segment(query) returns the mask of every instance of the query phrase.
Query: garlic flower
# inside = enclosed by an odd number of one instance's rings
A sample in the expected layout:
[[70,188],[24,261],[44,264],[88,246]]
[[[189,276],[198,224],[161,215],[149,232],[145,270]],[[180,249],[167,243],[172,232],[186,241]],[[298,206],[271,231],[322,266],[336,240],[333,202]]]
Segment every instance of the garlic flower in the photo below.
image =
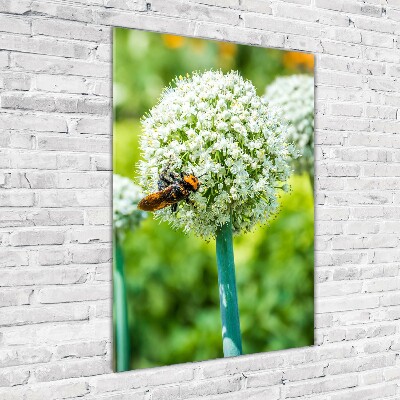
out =
[[257,223],[265,223],[278,206],[278,189],[287,190],[286,182],[291,172],[290,161],[297,151],[285,141],[287,128],[257,93],[253,84],[234,71],[224,74],[220,71],[208,71],[176,78],[172,85],[164,90],[159,101],[142,121],[143,131],[141,141],[142,159],[139,164],[142,186],[147,193],[158,191],[157,184],[161,170],[168,169],[174,173],[192,173],[200,179],[201,186],[199,191],[190,195],[191,203],[180,202],[176,214],[169,207],[156,212],[155,217],[187,232],[191,231],[204,238],[214,237],[218,228],[232,219],[234,232],[250,231]]
[[276,111],[279,115],[288,125],[288,140],[294,143],[294,144],[302,156],[294,160],[294,166],[297,173],[306,171],[314,176],[314,77],[307,75],[294,75],[278,78],[266,88],[265,98],[271,106],[276,108]]

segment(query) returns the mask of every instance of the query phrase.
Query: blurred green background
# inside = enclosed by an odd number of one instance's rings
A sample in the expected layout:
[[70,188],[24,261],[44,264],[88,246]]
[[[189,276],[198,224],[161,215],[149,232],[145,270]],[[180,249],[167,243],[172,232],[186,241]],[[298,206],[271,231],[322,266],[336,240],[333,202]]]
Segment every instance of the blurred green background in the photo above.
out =
[[[215,249],[215,244],[172,229],[166,224],[154,221],[151,215],[138,230],[128,234],[123,244],[126,266],[132,369],[164,365],[223,357]],[[240,315],[244,354],[312,345],[314,341],[313,315],[314,309],[313,269],[314,261],[314,207],[312,190],[308,175],[291,177],[292,191],[281,198],[281,211],[272,218],[268,227],[260,227],[252,233],[236,237],[234,243]],[[276,76],[297,73],[313,73],[313,55],[160,34],[119,28],[114,28],[114,117],[113,156],[114,172],[137,181],[136,163],[139,159],[138,139],[141,132],[140,119],[156,102],[162,90],[175,76],[212,68],[227,71],[234,69],[253,82],[261,96],[266,87]]]

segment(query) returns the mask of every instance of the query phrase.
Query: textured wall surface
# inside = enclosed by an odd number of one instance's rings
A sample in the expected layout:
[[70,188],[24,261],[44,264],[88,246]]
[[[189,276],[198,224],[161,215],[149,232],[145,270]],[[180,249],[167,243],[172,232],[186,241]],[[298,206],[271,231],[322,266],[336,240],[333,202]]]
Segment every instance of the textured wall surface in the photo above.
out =
[[[400,0],[191,0],[70,0],[66,1],[0,0],[0,244],[0,398],[5,400],[106,399],[154,400],[161,399],[319,399],[323,400],[400,399],[400,244]],[[111,95],[112,25],[235,41],[249,44],[315,52],[316,56],[316,254],[315,278],[316,346],[144,371],[113,374],[111,368],[111,189]]]

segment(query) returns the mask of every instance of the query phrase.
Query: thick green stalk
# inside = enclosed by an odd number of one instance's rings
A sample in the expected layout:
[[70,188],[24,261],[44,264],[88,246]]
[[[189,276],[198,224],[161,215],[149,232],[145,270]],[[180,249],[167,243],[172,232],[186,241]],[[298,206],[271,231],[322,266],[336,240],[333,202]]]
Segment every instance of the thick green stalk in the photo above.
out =
[[218,276],[220,303],[220,307],[222,326],[223,347],[224,357],[230,357],[242,354],[242,347],[239,316],[236,285],[232,232],[232,224],[231,221],[220,227],[217,233],[216,240],[216,252],[217,258]]
[[130,369],[130,346],[128,320],[127,299],[125,278],[124,261],[122,248],[117,234],[114,233],[113,260],[113,290],[114,310],[115,330],[114,341],[115,339],[116,359],[116,368],[117,372],[126,371]]

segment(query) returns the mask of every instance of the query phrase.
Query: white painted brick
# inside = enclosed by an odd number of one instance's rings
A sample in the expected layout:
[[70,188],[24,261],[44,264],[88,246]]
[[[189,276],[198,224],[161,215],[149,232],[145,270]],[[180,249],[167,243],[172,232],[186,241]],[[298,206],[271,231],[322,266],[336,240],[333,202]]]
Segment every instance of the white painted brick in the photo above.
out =
[[88,224],[91,225],[104,225],[111,226],[112,222],[112,213],[110,209],[106,208],[97,208],[95,209],[89,209],[85,211]]
[[104,359],[89,359],[87,360],[73,360],[54,363],[48,363],[43,366],[36,367],[33,374],[37,382],[45,382],[78,377],[82,377],[103,374],[111,372],[111,366]]
[[42,323],[46,322],[79,321],[88,320],[89,316],[89,309],[87,305],[65,304],[63,305],[49,306],[44,309],[43,307],[8,307],[2,310],[2,313],[0,317],[0,326],[5,326],[22,325]]
[[4,344],[11,346],[24,345],[36,345],[46,343],[47,346],[56,345],[62,342],[89,340],[94,337],[100,340],[106,339],[110,334],[108,321],[100,320],[93,322],[81,321],[83,322],[66,322],[55,324],[45,324],[29,325],[18,327],[7,327],[2,329]]
[[66,269],[47,268],[35,269],[30,270],[26,269],[22,270],[13,268],[2,272],[2,281],[0,282],[0,286],[9,287],[20,285],[24,286],[50,284],[69,284],[86,282],[89,274],[88,271],[83,268],[74,268],[70,267]]
[[46,230],[40,231],[35,230],[29,231],[22,231],[16,232],[12,234],[10,240],[10,244],[14,246],[32,246],[41,245],[56,244],[61,245],[64,241],[64,234],[62,231]]
[[79,398],[89,393],[89,386],[86,382],[81,380],[77,381],[73,379],[71,380],[66,379],[59,382],[53,382],[50,386],[48,382],[39,384],[31,385],[26,391],[26,400],[43,400],[43,398],[50,400],[54,400],[74,398]]
[[35,203],[35,194],[31,191],[25,191],[27,192],[18,193],[0,192],[0,206],[5,207],[32,207]]
[[25,114],[26,118],[20,118],[23,116],[19,114],[7,114],[3,113],[2,120],[0,120],[0,129],[27,130],[34,130],[46,132],[67,132],[67,125],[65,119],[61,117],[42,115],[34,114],[36,115],[29,115]]
[[53,74],[71,75],[106,78],[110,78],[111,76],[110,69],[108,64],[91,61],[64,58],[44,55],[36,55],[33,59],[30,54],[20,53],[11,53],[11,62],[15,69],[20,70],[44,73]]
[[9,387],[26,384],[30,376],[30,372],[26,370],[22,370],[4,369],[0,371],[0,387]]
[[307,395],[323,393],[328,391],[341,389],[345,388],[349,388],[356,387],[358,383],[358,376],[350,375],[342,377],[322,379],[321,381],[317,381],[312,383],[305,383],[293,384],[287,385],[286,392],[286,398],[290,398],[302,396]]
[[111,297],[111,290],[110,285],[104,285],[98,284],[91,286],[87,285],[57,286],[44,288],[38,291],[38,302],[47,304],[50,303],[77,302],[97,300],[107,299]]
[[30,7],[31,3],[29,0],[23,0],[16,2],[10,2],[6,0],[1,0],[0,3],[0,12],[4,13],[15,14],[22,14],[27,12],[30,11]]
[[[321,39],[322,52],[331,55],[343,56],[353,58],[361,58],[362,51],[360,46],[355,44],[350,44],[327,40]],[[372,59],[370,60],[377,61]]]
[[11,149],[33,149],[35,145],[35,135],[31,133],[25,134],[25,133],[9,131],[10,132],[5,132],[1,134],[0,141],[0,145],[3,147],[8,147]]
[[52,265],[60,265],[66,263],[67,263],[68,256],[67,258],[67,252],[64,248],[56,247],[57,248],[52,248],[50,252],[48,249],[39,249],[38,254],[38,261],[39,265],[45,266]]
[[54,19],[37,19],[32,21],[32,31],[34,35],[43,35],[62,38],[98,42],[107,42],[110,37],[110,31],[108,27],[104,27],[91,25],[86,25],[73,21],[62,21]]
[[240,8],[245,11],[250,11],[260,13],[271,14],[272,12],[271,4],[269,1],[259,0],[252,1],[250,0],[244,0],[240,2]]
[[69,241],[72,243],[94,243],[92,242],[101,243],[108,243],[112,241],[112,233],[109,227],[87,227],[83,229],[74,229],[68,232],[67,239]]
[[0,366],[3,368],[12,366],[25,365],[48,362],[52,356],[52,349],[45,346],[37,347],[18,346],[8,349],[4,349],[0,350]]
[[32,288],[0,288],[0,307],[18,306],[23,305],[30,304],[30,298],[33,292]]
[[396,391],[396,385],[379,385],[377,386],[362,388],[357,388],[347,393],[341,393],[333,394],[331,398],[333,400],[366,400],[375,399],[390,398],[390,396],[395,395]]
[[76,128],[78,133],[85,134],[94,134],[98,135],[105,134],[110,134],[110,118],[86,118],[84,117],[79,120]]
[[120,377],[114,374],[96,377],[90,379],[90,383],[93,388],[93,393],[97,394],[104,393],[108,393],[117,390],[127,390],[142,387],[162,385],[172,385],[192,380],[194,376],[192,367],[188,369],[181,366],[173,366],[168,368],[163,367],[159,368],[157,372],[153,370],[144,370],[127,373]]
[[90,156],[87,154],[62,153],[61,153],[56,155],[56,164],[58,169],[65,170],[82,171],[86,171],[90,169]]
[[[108,148],[110,144],[110,139],[96,138],[86,137],[83,139],[76,137],[41,136],[38,140],[37,147],[38,145],[38,149],[48,150],[67,151],[86,152],[87,148],[91,148],[93,152],[103,153],[108,152]],[[84,146],[82,146],[82,141],[84,141]],[[86,155],[85,159],[89,159]],[[60,153],[56,155],[61,156]]]
[[101,341],[95,342],[91,341],[89,342],[81,342],[64,344],[57,346],[56,354],[57,358],[63,359],[68,358],[78,358],[100,356],[104,356],[106,352],[106,341]]
[[84,216],[83,211],[79,210],[71,210],[45,209],[42,209],[25,214],[24,216],[28,221],[32,221],[32,224],[36,226],[71,225],[83,225],[84,221]]
[[20,17],[17,18],[6,15],[2,14],[4,15],[0,15],[0,31],[4,32],[24,34],[28,34],[28,36],[31,32],[31,25],[29,21]]
[[73,42],[72,43],[65,40],[59,39],[36,37],[28,37],[24,35],[20,35],[2,34],[0,37],[0,48],[13,51],[27,53],[33,53],[38,54],[58,56],[71,58],[88,59],[92,45],[84,44]]
[[47,4],[40,1],[33,1],[31,5],[32,11],[36,13],[42,13],[51,16],[57,17],[62,20],[64,19],[68,20],[72,20],[86,22],[91,22],[93,19],[93,13],[91,8],[87,8],[83,6],[70,5],[58,4],[54,3]]
[[275,385],[280,384],[284,378],[284,375],[282,371],[276,372],[270,372],[255,374],[248,374],[246,382],[246,387],[251,388],[263,387],[267,387]]
[[[104,206],[110,204],[109,197],[110,199],[110,194],[108,190],[87,190],[71,191],[67,189],[63,190],[48,190],[44,192],[40,192],[38,195],[38,203],[40,207],[77,207]],[[59,196],[63,193],[62,197]]]
[[29,265],[29,261],[28,252],[24,250],[8,249],[1,249],[0,252],[0,263],[1,267],[6,267],[25,266]]
[[302,367],[296,368],[292,368],[284,371],[283,377],[285,381],[294,382],[294,381],[303,380],[321,377],[325,376],[325,370],[326,364],[318,364],[320,365]]
[[92,162],[94,166],[94,168],[98,171],[112,171],[112,160],[111,156],[107,155],[97,155],[93,157],[92,158]]
[[[355,296],[338,298],[329,298],[320,300],[316,304],[316,310],[318,313],[329,312],[334,312],[352,310],[358,310],[375,308],[379,306],[379,297],[375,295],[359,295]],[[349,298],[352,298],[350,303]]]
[[184,13],[187,15],[188,19],[199,20],[212,21],[216,23],[226,23],[228,20],[230,25],[237,25],[239,22],[239,11],[227,8],[214,7],[212,13],[207,5],[188,3],[181,0],[171,0],[166,8],[165,3],[161,0],[152,0],[151,5],[153,11],[156,12],[163,13],[167,12],[169,16],[178,16]]

